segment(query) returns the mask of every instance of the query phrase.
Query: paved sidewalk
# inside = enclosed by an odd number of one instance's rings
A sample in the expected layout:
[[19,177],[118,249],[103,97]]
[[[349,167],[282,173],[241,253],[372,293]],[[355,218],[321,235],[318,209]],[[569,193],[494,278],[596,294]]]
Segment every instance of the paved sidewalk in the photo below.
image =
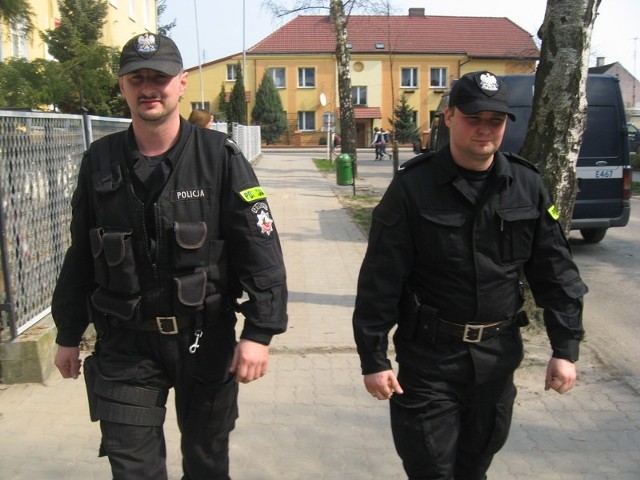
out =
[[[240,417],[230,445],[233,480],[347,480],[404,479],[391,439],[386,402],[375,401],[364,391],[351,335],[351,316],[358,270],[366,247],[364,236],[343,210],[335,193],[351,194],[351,187],[339,187],[318,173],[310,159],[323,153],[267,151],[255,169],[268,194],[283,246],[288,272],[290,325],[288,332],[273,340],[269,374],[257,382],[241,386]],[[516,374],[519,393],[511,435],[504,449],[497,455],[488,477],[493,480],[640,480],[640,404],[638,393],[603,368],[589,348],[584,349],[580,363],[579,386],[565,396],[543,391],[544,372],[549,352],[539,336],[527,336],[527,362]],[[108,461],[95,456],[99,440],[99,425],[89,422],[83,381],[62,380],[55,372],[44,384],[0,386],[0,480],[110,479]],[[384,191],[393,170],[389,161],[374,162],[372,152],[359,154],[357,189],[376,188]],[[178,434],[174,414],[170,407],[166,424],[171,479],[181,479]]]

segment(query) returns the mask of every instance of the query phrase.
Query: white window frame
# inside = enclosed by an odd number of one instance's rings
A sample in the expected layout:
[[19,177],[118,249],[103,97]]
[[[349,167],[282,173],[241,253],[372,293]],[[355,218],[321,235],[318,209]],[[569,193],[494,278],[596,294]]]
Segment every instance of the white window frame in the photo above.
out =
[[[315,114],[317,112],[311,111],[298,111],[297,119],[298,125],[298,131],[315,131],[315,123],[316,125]],[[309,122],[312,125],[308,125]]]
[[430,88],[439,89],[443,89],[447,87],[448,69],[445,67],[430,67]]
[[[286,88],[286,67],[271,67],[266,69],[272,78],[277,89],[282,89]],[[281,85],[279,82],[278,78],[276,74],[278,72],[282,72]]]
[[[352,102],[354,106],[367,106],[367,86],[352,86]],[[364,97],[364,101],[362,101],[362,97]]]
[[16,58],[27,58],[28,54],[28,43],[27,34],[25,30],[25,25],[23,21],[15,21],[10,26],[10,56]]
[[[418,88],[419,84],[418,79],[419,73],[419,69],[416,67],[401,67],[400,77],[401,88],[406,88],[411,89]],[[404,82],[405,78],[405,71],[408,71],[410,76],[409,81],[406,85]]]
[[[314,67],[298,67],[298,88],[315,88],[316,84],[316,80],[315,69]],[[311,74],[311,78],[307,80],[308,72],[312,73]]]
[[227,64],[226,67],[226,81],[233,82],[235,82],[237,78],[237,64]]

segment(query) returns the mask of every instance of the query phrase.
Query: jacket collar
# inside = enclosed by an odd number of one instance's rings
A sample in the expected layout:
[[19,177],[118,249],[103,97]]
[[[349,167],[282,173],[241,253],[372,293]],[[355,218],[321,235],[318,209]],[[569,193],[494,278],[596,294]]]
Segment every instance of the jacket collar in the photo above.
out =
[[[438,185],[443,185],[452,183],[461,176],[460,172],[451,154],[449,146],[442,148],[434,160],[437,162],[439,167],[436,173],[436,180]],[[494,156],[493,170],[495,175],[500,178],[505,177],[510,183],[513,179],[513,175],[511,165],[505,156],[498,150]]]

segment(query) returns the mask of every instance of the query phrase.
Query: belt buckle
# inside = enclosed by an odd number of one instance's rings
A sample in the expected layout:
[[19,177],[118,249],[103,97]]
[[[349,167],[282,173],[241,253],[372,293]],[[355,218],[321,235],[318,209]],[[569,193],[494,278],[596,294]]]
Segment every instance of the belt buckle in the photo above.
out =
[[158,329],[161,334],[170,335],[177,334],[179,330],[178,329],[177,320],[175,316],[170,316],[168,317],[156,317],[156,321]]
[[462,339],[464,342],[471,343],[478,343],[482,341],[483,334],[485,325],[481,324],[482,325],[466,324],[465,323]]

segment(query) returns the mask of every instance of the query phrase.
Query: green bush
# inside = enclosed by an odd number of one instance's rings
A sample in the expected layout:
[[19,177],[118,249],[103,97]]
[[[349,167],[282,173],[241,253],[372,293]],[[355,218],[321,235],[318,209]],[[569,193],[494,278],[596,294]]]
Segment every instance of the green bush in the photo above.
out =
[[636,170],[640,170],[640,155],[636,154],[630,154],[630,165]]

